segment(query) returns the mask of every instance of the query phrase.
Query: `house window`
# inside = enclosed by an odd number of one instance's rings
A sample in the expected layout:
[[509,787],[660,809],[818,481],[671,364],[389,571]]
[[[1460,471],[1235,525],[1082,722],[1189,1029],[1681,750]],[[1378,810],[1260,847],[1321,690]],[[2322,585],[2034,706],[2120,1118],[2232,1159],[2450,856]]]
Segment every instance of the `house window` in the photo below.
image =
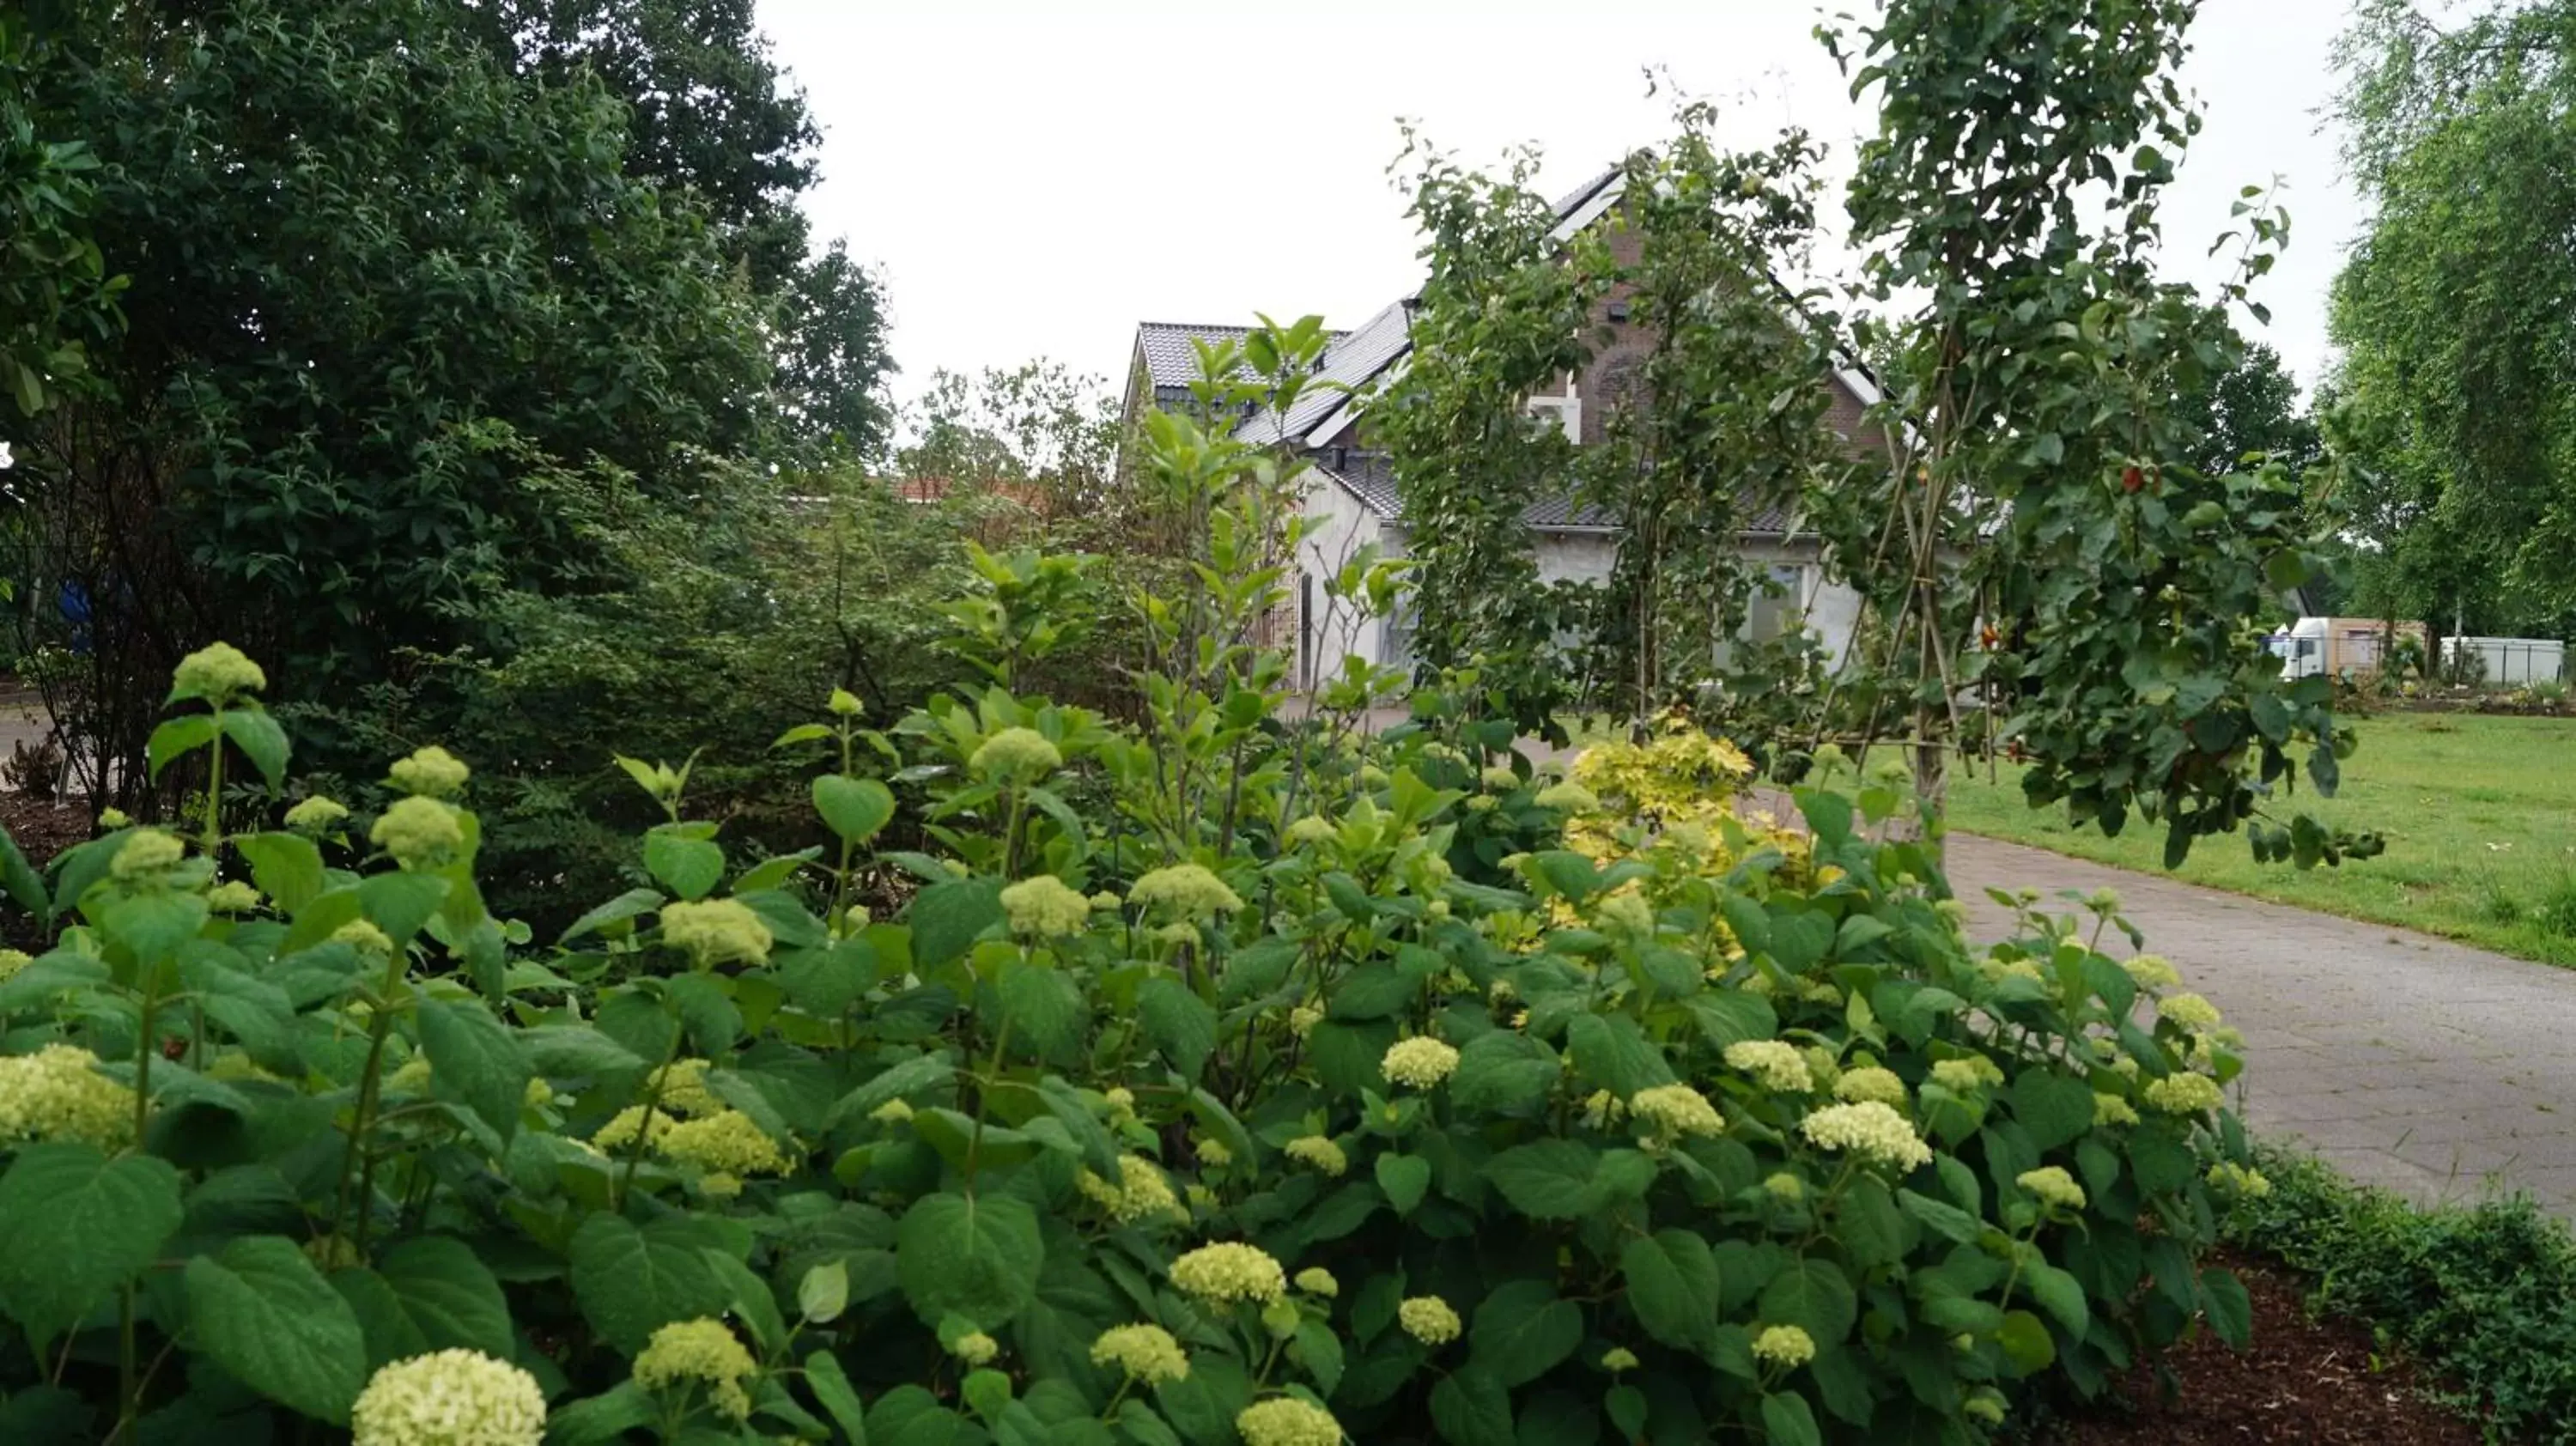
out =
[[1757,590],[1750,601],[1743,635],[1748,642],[1769,642],[1803,627],[1807,595],[1808,570],[1804,565],[1782,564],[1768,567],[1767,586]]
[[1534,395],[1525,402],[1529,413],[1555,420],[1569,441],[1579,444],[1582,439],[1582,415],[1578,384],[1570,373],[1566,378],[1562,395]]

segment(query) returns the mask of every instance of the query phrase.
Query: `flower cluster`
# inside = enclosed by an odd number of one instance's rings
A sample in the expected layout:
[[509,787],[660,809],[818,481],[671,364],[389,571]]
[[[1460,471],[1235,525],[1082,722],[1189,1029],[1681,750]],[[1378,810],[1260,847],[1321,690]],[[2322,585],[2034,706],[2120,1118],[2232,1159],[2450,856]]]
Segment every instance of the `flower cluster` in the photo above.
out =
[[1002,730],[978,746],[969,759],[969,767],[979,775],[989,778],[1041,777],[1062,766],[1062,754],[1055,744],[1036,731],[1026,727],[1011,727]]
[[448,1349],[392,1362],[377,1370],[355,1402],[351,1420],[353,1446],[539,1446],[547,1415],[543,1391],[532,1374],[519,1367],[469,1349]]
[[1239,1413],[1234,1424],[1247,1446],[1341,1446],[1344,1430],[1330,1412],[1306,1401],[1290,1397],[1278,1397],[1258,1402]]
[[1328,1176],[1339,1177],[1347,1171],[1347,1157],[1341,1146],[1330,1138],[1319,1136],[1307,1136],[1291,1140],[1284,1148],[1284,1153],[1290,1158],[1309,1165]]
[[1817,1348],[1812,1336],[1802,1327],[1792,1325],[1765,1326],[1754,1338],[1750,1349],[1757,1360],[1782,1369],[1793,1369],[1813,1359]]
[[672,1123],[658,1132],[652,1147],[666,1159],[693,1166],[709,1175],[736,1177],[758,1174],[784,1175],[792,1165],[772,1138],[742,1111],[727,1109],[705,1117]]
[[206,900],[209,909],[218,914],[235,915],[253,912],[260,907],[262,900],[259,890],[247,881],[227,880],[215,885],[207,891]]
[[1247,1300],[1267,1304],[1280,1300],[1286,1289],[1285,1271],[1278,1261],[1257,1247],[1244,1243],[1227,1242],[1203,1246],[1179,1257],[1171,1268],[1172,1281],[1184,1292],[1205,1301],[1219,1304]]
[[2224,1101],[2223,1090],[2213,1078],[2195,1073],[2182,1073],[2150,1081],[2142,1091],[2147,1104],[2160,1112],[2177,1115],[2200,1114],[2219,1107]]
[[1454,1047],[1425,1035],[1401,1040],[1388,1048],[1381,1061],[1381,1071],[1390,1082],[1419,1089],[1432,1089],[1455,1072],[1461,1053]]
[[772,932],[760,916],[739,900],[729,898],[698,901],[675,901],[662,906],[659,917],[664,942],[689,954],[697,967],[706,968],[723,963],[758,964],[766,959],[773,944]]
[[1290,824],[1282,835],[1292,846],[1312,846],[1331,841],[1338,834],[1335,825],[1324,817],[1307,815]]
[[1716,1135],[1724,1129],[1724,1119],[1702,1093],[1688,1085],[1672,1084],[1639,1090],[1627,1104],[1635,1118],[1650,1125],[1658,1136],[1665,1139]]
[[390,766],[389,779],[395,787],[410,795],[434,798],[450,797],[461,791],[470,775],[469,767],[440,746],[425,746]]
[[1833,1093],[1838,1100],[1855,1103],[1876,1102],[1900,1109],[1907,1103],[1908,1095],[1905,1085],[1895,1073],[1885,1068],[1872,1066],[1851,1070],[1841,1075],[1835,1082]]
[[1398,1307],[1398,1321],[1404,1331],[1425,1344],[1437,1346],[1456,1340],[1463,1331],[1463,1322],[1455,1310],[1440,1296],[1423,1296],[1404,1299]]
[[2211,1167],[2205,1178],[2211,1186],[2225,1193],[2248,1197],[2262,1197],[2271,1194],[2270,1182],[2257,1170],[2230,1162],[2222,1162]]
[[2086,1193],[2062,1166],[2045,1166],[2021,1173],[2016,1178],[2017,1185],[2045,1205],[2070,1211],[2080,1211],[2086,1203]]
[[186,846],[176,837],[160,829],[139,829],[132,833],[120,846],[110,862],[111,875],[122,882],[155,877],[183,860]]
[[464,845],[464,833],[455,808],[437,799],[414,795],[396,801],[377,819],[369,834],[370,841],[408,870],[433,865]]
[[2094,1122],[2096,1126],[2134,1125],[2140,1123],[2140,1117],[2128,1100],[2116,1094],[2096,1092],[2094,1096]]
[[1828,1106],[1805,1117],[1800,1128],[1809,1141],[1824,1149],[1848,1152],[1891,1167],[1909,1171],[1930,1163],[1933,1153],[1903,1116],[1885,1103],[1869,1102]]
[[1120,1181],[1114,1185],[1088,1170],[1083,1170],[1075,1182],[1083,1195],[1097,1204],[1116,1222],[1126,1224],[1183,1211],[1163,1172],[1153,1162],[1132,1154],[1119,1158]]
[[1298,1289],[1308,1294],[1327,1299],[1335,1298],[1338,1294],[1338,1281],[1330,1272],[1320,1267],[1310,1267],[1298,1272],[1293,1281]]
[[2179,993],[2159,999],[2157,1009],[2160,1017],[2186,1030],[2199,1031],[2215,1028],[2222,1020],[2221,1012],[2203,996],[2195,993]]
[[708,1387],[711,1401],[718,1412],[737,1421],[749,1418],[752,1402],[742,1383],[757,1373],[757,1362],[726,1325],[716,1319],[700,1318],[663,1325],[653,1333],[644,1351],[634,1359],[632,1374],[637,1384],[650,1391],[681,1383],[702,1383]]
[[1590,790],[1577,783],[1563,780],[1540,790],[1534,795],[1534,802],[1538,807],[1572,813],[1589,813],[1599,808],[1599,800]]
[[1178,1341],[1167,1331],[1157,1325],[1139,1324],[1110,1328],[1095,1340],[1089,1355],[1094,1364],[1103,1366],[1116,1365],[1131,1379],[1153,1386],[1180,1381],[1189,1375],[1189,1361]]
[[259,665],[232,645],[218,641],[183,658],[174,670],[172,699],[196,698],[221,706],[244,693],[264,691],[267,678]]
[[349,812],[345,806],[330,798],[317,795],[302,800],[286,811],[283,820],[288,828],[307,833],[319,833],[336,825],[348,818]]
[[988,1364],[1000,1354],[1000,1344],[990,1335],[981,1331],[969,1331],[957,1336],[947,1344],[949,1352],[970,1367],[980,1367]]
[[1726,1047],[1722,1056],[1729,1067],[1751,1075],[1767,1090],[1783,1093],[1804,1093],[1814,1089],[1814,1078],[1806,1060],[1795,1046],[1780,1040],[1739,1041]]
[[2165,989],[2180,985],[2180,976],[2169,961],[2155,954],[2140,954],[2125,962],[2123,967],[2130,977],[2139,987],[2147,989]]
[[1091,911],[1091,901],[1052,875],[1041,874],[1006,886],[1000,893],[1000,901],[1012,932],[1029,937],[1059,937],[1080,934],[1086,929]]
[[133,1138],[137,1100],[133,1089],[96,1072],[97,1059],[88,1050],[60,1043],[47,1045],[32,1054],[0,1058],[0,1142],[81,1140],[112,1151]]
[[1241,898],[1208,868],[1192,862],[1155,869],[1137,878],[1129,890],[1129,901],[1141,907],[1162,909],[1166,914],[1184,919],[1208,919],[1221,912],[1239,911],[1243,906]]
[[2002,1084],[2005,1077],[2002,1070],[1989,1058],[1981,1054],[1938,1061],[1931,1067],[1930,1074],[1934,1082],[1955,1093],[1965,1094],[1983,1087]]

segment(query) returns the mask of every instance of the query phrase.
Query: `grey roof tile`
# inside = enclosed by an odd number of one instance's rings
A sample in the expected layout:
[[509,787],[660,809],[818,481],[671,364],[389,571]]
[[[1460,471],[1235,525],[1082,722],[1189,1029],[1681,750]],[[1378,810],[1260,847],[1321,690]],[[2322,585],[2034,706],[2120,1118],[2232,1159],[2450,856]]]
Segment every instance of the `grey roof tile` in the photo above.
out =
[[1324,440],[1309,435],[1315,427],[1341,408],[1352,390],[1366,387],[1409,350],[1409,305],[1402,300],[1389,306],[1361,326],[1337,338],[1322,355],[1322,369],[1283,418],[1265,407],[1236,430],[1239,439],[1265,445],[1278,441],[1313,442]]
[[1244,336],[1251,327],[1237,325],[1140,322],[1137,335],[1151,383],[1157,388],[1186,387],[1199,373],[1196,343],[1203,341],[1212,344]]

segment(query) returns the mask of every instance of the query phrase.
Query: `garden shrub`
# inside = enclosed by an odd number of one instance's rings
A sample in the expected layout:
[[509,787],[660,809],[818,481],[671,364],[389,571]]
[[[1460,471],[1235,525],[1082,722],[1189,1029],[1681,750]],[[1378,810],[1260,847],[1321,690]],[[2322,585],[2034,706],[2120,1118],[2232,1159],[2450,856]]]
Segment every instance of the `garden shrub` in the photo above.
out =
[[[1733,748],[1683,731],[1589,754],[1561,781],[1509,753],[1510,726],[1435,692],[1386,735],[1333,739],[1283,721],[1280,659],[1237,640],[1282,595],[1261,502],[1215,486],[1199,597],[1143,614],[1184,674],[1149,677],[1132,723],[992,685],[946,693],[880,732],[848,692],[778,744],[807,761],[822,847],[755,860],[695,811],[683,768],[642,759],[648,876],[542,941],[485,906],[474,775],[437,748],[394,763],[372,817],[311,796],[257,832],[124,826],[34,872],[0,849],[0,883],[61,930],[0,982],[1,1439],[353,1439],[367,1446],[545,1441],[1228,1442],[1982,1441],[2028,1382],[2085,1390],[2202,1321],[2241,1341],[2244,1292],[2198,1260],[2244,1144],[2222,1101],[2233,1036],[2150,959],[2119,965],[2076,922],[2028,914],[2019,941],[1972,951],[1930,841],[1889,839],[1905,800],[1890,781],[1800,790],[1794,828],[1742,823],[1724,805],[1750,768]],[[152,753],[279,785],[290,763],[255,663],[219,646],[186,662]],[[919,794],[925,849],[878,851],[900,789]],[[898,918],[859,906],[864,880],[889,867],[918,881]],[[1178,429],[1160,440],[1225,478],[1230,446]],[[1041,639],[1005,602],[971,626]]]
[[2221,1220],[2226,1237],[2233,1242],[2277,1257],[2314,1278],[2316,1307],[2369,1322],[2380,1341],[2402,1349],[2437,1375],[2439,1393],[2505,1440],[2557,1443],[2576,1441],[2576,1244],[2565,1225],[2524,1196],[2457,1207],[2421,1208],[2385,1190],[2355,1186],[2318,1159],[2267,1149],[2261,1163],[2268,1188],[2236,1196]]

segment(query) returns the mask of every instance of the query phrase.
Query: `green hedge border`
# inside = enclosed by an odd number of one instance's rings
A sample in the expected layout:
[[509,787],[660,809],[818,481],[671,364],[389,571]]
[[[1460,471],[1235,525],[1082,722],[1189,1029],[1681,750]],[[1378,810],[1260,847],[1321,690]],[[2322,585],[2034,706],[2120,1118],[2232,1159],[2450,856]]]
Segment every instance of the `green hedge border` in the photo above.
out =
[[2270,1193],[2236,1200],[2223,1222],[2224,1238],[2245,1249],[2276,1258],[2314,1280],[2313,1307],[2366,1322],[2384,1347],[2398,1348],[2436,1375],[2435,1396],[2487,1426],[2491,1440],[2576,1444],[2576,1241],[2567,1224],[2523,1196],[2463,1205],[2422,1207],[2385,1190],[2356,1185],[2319,1159],[2271,1144],[2257,1150]]

